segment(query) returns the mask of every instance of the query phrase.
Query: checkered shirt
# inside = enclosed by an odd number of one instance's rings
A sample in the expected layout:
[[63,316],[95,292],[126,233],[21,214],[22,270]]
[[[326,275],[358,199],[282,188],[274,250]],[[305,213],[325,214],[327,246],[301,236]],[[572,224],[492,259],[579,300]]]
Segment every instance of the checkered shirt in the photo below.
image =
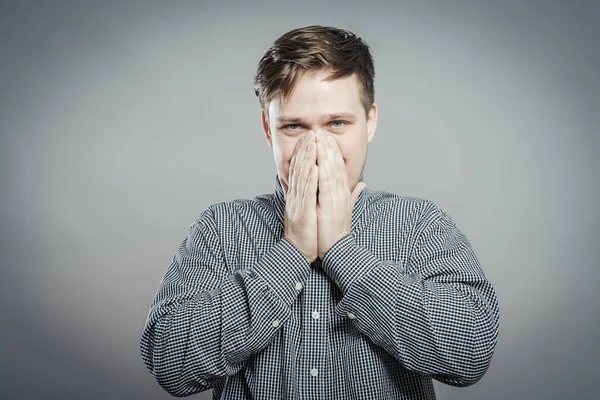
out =
[[161,280],[141,335],[141,354],[145,364],[158,384],[173,396],[182,397],[212,389],[213,399],[300,399],[304,400],[375,399],[435,399],[433,380],[456,386],[469,386],[478,381],[488,369],[496,345],[499,326],[499,309],[494,289],[486,278],[469,242],[450,217],[431,201],[365,188],[359,196],[352,214],[352,233],[339,241],[319,260],[311,265],[298,249],[283,236],[285,200],[281,185],[276,178],[276,191],[247,200],[238,200],[211,205],[194,221]]

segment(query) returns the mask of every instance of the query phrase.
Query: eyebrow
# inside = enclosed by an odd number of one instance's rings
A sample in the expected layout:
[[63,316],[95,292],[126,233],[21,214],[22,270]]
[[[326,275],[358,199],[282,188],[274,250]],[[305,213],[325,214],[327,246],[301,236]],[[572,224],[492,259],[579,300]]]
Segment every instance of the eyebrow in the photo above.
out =
[[[337,120],[342,119],[355,120],[356,116],[352,113],[346,112],[342,112],[338,113],[331,113],[326,115],[327,119]],[[277,118],[277,123],[286,123],[295,124],[299,123],[303,121],[303,119],[298,117],[288,117],[282,116]]]

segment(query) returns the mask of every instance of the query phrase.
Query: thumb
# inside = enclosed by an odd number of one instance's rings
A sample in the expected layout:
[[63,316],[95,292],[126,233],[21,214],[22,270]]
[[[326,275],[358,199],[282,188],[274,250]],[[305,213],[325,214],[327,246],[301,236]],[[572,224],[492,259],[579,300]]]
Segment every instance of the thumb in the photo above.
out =
[[351,194],[351,202],[353,208],[360,194],[364,189],[367,185],[363,182],[359,182],[354,189]]

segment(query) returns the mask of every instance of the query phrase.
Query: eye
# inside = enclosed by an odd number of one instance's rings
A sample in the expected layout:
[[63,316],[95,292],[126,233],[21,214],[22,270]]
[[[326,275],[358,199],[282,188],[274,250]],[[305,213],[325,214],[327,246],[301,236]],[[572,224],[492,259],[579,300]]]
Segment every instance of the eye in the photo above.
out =
[[344,127],[347,123],[344,121],[334,121],[331,123],[334,128],[340,128]]
[[282,127],[283,130],[294,131],[300,130],[301,126],[298,124],[290,124]]

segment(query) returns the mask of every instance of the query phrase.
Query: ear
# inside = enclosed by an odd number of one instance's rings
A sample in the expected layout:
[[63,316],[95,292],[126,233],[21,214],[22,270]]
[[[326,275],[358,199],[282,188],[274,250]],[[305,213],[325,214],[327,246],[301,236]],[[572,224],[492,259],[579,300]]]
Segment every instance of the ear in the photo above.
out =
[[268,117],[263,109],[262,111],[261,109],[261,118],[263,130],[267,141],[267,142],[271,148],[272,146],[272,135],[270,130],[268,121]]
[[367,121],[367,131],[368,135],[367,137],[368,143],[371,143],[375,134],[377,126],[378,110],[377,104],[373,103],[370,110],[369,111]]

